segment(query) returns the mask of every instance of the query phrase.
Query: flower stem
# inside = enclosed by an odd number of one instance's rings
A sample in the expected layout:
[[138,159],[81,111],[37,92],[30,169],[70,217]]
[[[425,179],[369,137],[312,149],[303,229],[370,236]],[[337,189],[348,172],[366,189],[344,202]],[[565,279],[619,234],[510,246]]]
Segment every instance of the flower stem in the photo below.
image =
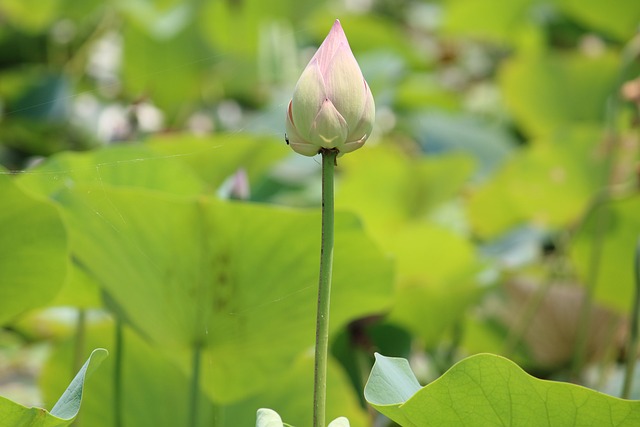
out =
[[330,299],[334,240],[334,169],[338,152],[334,149],[322,149],[322,225],[319,282],[316,333],[314,383],[314,404],[313,427],[325,427],[326,386],[328,346]]
[[630,330],[626,358],[626,366],[623,389],[621,398],[630,399],[631,388],[637,359],[638,343],[638,334],[640,311],[640,239],[639,237],[635,255],[635,297],[633,301],[630,319]]

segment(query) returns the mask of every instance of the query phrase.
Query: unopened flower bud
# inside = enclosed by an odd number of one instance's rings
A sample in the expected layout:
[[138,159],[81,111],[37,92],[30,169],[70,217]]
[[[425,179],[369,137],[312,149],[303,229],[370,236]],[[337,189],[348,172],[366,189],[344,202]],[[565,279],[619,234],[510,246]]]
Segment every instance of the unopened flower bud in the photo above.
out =
[[329,33],[303,72],[296,86],[287,110],[286,125],[287,139],[294,151],[307,156],[313,156],[323,149],[337,149],[341,155],[359,149],[371,134],[375,116],[374,100],[368,85],[349,46],[347,39],[337,19]]

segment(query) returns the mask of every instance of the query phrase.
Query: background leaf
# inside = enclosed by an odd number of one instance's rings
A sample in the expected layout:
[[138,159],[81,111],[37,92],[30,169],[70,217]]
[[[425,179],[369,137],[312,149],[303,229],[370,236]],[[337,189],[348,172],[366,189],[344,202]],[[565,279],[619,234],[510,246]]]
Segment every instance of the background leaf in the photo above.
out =
[[588,56],[583,53],[535,55],[524,55],[512,58],[502,67],[499,82],[505,97],[505,101],[511,112],[527,132],[534,136],[547,135],[568,124],[580,124],[601,123],[604,118],[606,100],[616,82],[619,61],[613,53],[606,51],[598,55]]
[[[216,362],[203,366],[203,384],[215,399],[226,402],[241,398],[266,386],[274,374],[286,368],[300,351],[312,345],[315,319],[314,297],[317,279],[316,267],[320,237],[314,232],[320,219],[316,213],[221,201],[202,196],[196,199],[168,197],[142,190],[107,188],[103,186],[81,188],[63,193],[59,198],[71,224],[72,250],[80,265],[95,278],[136,328],[179,360],[199,342],[205,346],[203,356]],[[349,215],[339,215],[337,220],[332,327],[334,331],[352,318],[385,310],[388,306],[391,271],[389,263],[363,234],[355,218]]]
[[637,24],[640,20],[640,7],[637,2],[630,0],[623,0],[617,3],[615,8],[606,8],[604,4],[595,0],[588,0],[584,1],[576,0],[561,0],[560,3],[568,12],[584,23],[599,29],[608,35],[623,40],[630,39],[637,30]]
[[54,205],[47,201],[32,197],[24,193],[12,180],[10,176],[0,171],[0,198],[3,202],[3,207],[0,211],[0,325],[5,323],[26,310],[45,305],[58,293],[66,278],[68,263],[67,235],[60,214]]
[[470,220],[475,232],[483,238],[491,238],[515,226],[519,226],[527,220],[543,228],[556,228],[571,224],[577,220],[587,207],[604,178],[603,165],[597,154],[596,148],[598,142],[587,129],[577,129],[571,132],[563,132],[550,137],[536,140],[532,146],[522,149],[487,182],[478,188],[471,198],[469,205]]
[[640,219],[637,214],[640,208],[640,198],[636,196],[619,200],[615,200],[605,205],[597,206],[587,218],[585,225],[580,230],[572,246],[572,256],[579,274],[586,282],[593,270],[593,257],[594,245],[600,232],[603,239],[601,257],[597,262],[597,275],[595,279],[595,298],[601,303],[621,313],[627,313],[635,291],[634,262],[634,251],[640,232]]

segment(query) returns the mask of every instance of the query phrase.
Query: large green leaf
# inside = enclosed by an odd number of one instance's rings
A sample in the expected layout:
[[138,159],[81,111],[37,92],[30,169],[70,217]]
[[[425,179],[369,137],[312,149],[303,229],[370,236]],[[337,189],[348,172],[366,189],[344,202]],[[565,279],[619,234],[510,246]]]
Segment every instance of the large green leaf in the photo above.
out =
[[428,345],[432,345],[458,320],[460,315],[479,294],[473,275],[477,273],[478,265],[471,242],[427,220],[437,209],[457,196],[471,173],[473,164],[468,157],[457,155],[413,158],[389,146],[380,146],[365,150],[356,158],[343,160],[344,173],[338,185],[337,204],[359,214],[363,218],[369,232],[397,259],[396,296],[389,320],[407,327]]
[[[64,189],[84,184],[94,184],[101,187],[106,185],[113,186],[139,187],[157,191],[181,195],[196,194],[205,191],[205,185],[188,166],[178,160],[175,156],[159,153],[142,144],[130,144],[132,145],[114,146],[88,152],[65,152],[54,155],[36,167],[23,173],[17,179],[22,187],[34,193],[49,197],[53,196]],[[56,299],[51,303],[55,305],[72,305],[78,307],[94,307],[100,305],[98,291],[93,279],[72,263],[67,280]]]
[[458,322],[464,312],[481,294],[482,289],[478,285],[476,279],[480,266],[470,242],[444,229],[428,224],[419,224],[396,229],[394,239],[388,239],[385,246],[397,257],[397,269],[396,294],[393,307],[389,315],[389,321],[402,325],[421,338],[426,346],[435,345],[445,332]]
[[590,26],[620,40],[625,41],[633,37],[637,30],[640,19],[640,3],[634,0],[620,0],[611,3],[607,3],[596,0],[560,0],[560,3],[563,8],[577,19]]
[[11,401],[3,397],[0,397],[0,419],[4,426],[37,427],[62,427],[70,425],[74,420],[78,414],[83,398],[83,392],[85,380],[100,364],[105,359],[108,354],[106,350],[100,348],[94,350],[80,370],[51,410],[47,411],[44,409],[33,407],[29,408]]
[[341,176],[337,191],[337,206],[358,213],[365,221],[373,233],[396,233],[392,228],[408,220],[414,221],[423,219],[436,208],[457,196],[473,171],[473,161],[469,157],[461,155],[447,155],[427,157],[412,157],[392,146],[385,145],[368,148],[352,158],[346,158],[342,161],[340,170]]
[[517,56],[506,63],[501,70],[499,80],[506,103],[515,118],[527,132],[535,136],[546,135],[568,124],[599,123],[603,120],[607,98],[614,89],[619,60],[617,55],[607,52],[596,56],[588,56],[580,53]]
[[533,14],[530,7],[534,0],[516,0],[505,2],[498,0],[450,0],[446,2],[445,29],[457,34],[470,35],[494,41],[510,44],[517,40],[517,33],[532,23]]
[[[299,351],[312,345],[314,329],[320,218],[317,213],[222,201],[211,198],[175,198],[143,190],[100,187],[80,187],[59,195],[70,226],[72,250],[79,263],[96,279],[127,318],[148,338],[179,359],[198,344],[204,346],[203,358],[213,361],[203,365],[203,384],[216,400],[233,401],[263,388],[275,373],[285,371]],[[391,273],[390,264],[363,233],[352,215],[337,215],[332,315],[332,331],[357,317],[388,309]]]
[[573,384],[540,380],[529,375],[514,363],[500,356],[485,354],[472,356],[456,364],[437,380],[421,389],[405,359],[389,358],[376,354],[376,361],[365,389],[366,398],[376,409],[404,427],[416,427],[457,425],[462,426],[530,425],[541,426],[636,426],[640,421],[640,402],[619,399]]
[[0,211],[0,324],[7,322],[17,315],[29,309],[44,305],[53,298],[60,289],[67,275],[68,257],[67,236],[59,213],[52,203],[32,197],[24,193],[12,180],[10,176],[0,171],[0,199],[3,207]]
[[70,306],[78,308],[103,308],[103,303],[99,288],[93,278],[85,271],[72,261],[68,271],[67,278],[59,292],[56,296],[48,305],[52,307],[68,307]]
[[484,238],[491,238],[515,226],[528,222],[544,227],[561,227],[578,219],[601,184],[603,175],[602,164],[594,157],[599,135],[597,131],[587,128],[583,130],[558,133],[552,137],[533,141],[532,146],[523,149],[510,159],[494,177],[474,193],[469,205],[470,221],[476,233]]
[[[640,198],[636,196],[629,198],[615,201],[599,206],[590,214],[572,242],[571,253],[575,263],[577,272],[585,283],[595,279],[595,297],[597,301],[622,313],[627,313],[631,306],[631,302],[634,294],[634,257],[637,240],[640,235]],[[593,257],[594,251],[600,252],[600,257],[596,262]],[[594,273],[598,275],[594,278],[589,276]]]
[[[53,156],[34,168],[22,173],[17,180],[24,188],[41,195],[52,196],[66,188],[71,188],[77,185],[92,184],[97,186],[138,187],[170,194],[184,195],[216,192],[233,173],[242,168],[246,171],[250,185],[258,185],[268,167],[275,161],[289,153],[283,146],[268,138],[243,135],[217,135],[213,137],[196,137],[180,134],[173,134],[165,136],[152,138],[148,144],[131,144],[107,147],[89,152],[65,152]],[[96,306],[99,302],[94,281],[74,263],[67,280],[53,305]]]

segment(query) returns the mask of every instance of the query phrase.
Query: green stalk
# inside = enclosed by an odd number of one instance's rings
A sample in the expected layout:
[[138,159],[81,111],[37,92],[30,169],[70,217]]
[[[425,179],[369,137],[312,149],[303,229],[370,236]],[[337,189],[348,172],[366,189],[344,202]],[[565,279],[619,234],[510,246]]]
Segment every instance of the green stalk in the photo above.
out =
[[620,144],[618,121],[622,101],[619,95],[619,89],[627,79],[634,63],[640,55],[640,32],[624,47],[621,62],[616,81],[607,103],[606,114],[606,133],[609,144],[605,160],[605,187],[592,206],[595,224],[595,228],[592,241],[588,275],[586,279],[584,295],[579,314],[579,320],[574,352],[574,356],[571,370],[573,378],[579,378],[586,358],[588,335],[591,324],[591,312],[593,308],[594,294],[602,256],[602,249],[609,220],[607,205],[610,201],[612,196],[612,187],[615,175],[615,164]]
[[639,237],[635,255],[635,297],[633,301],[631,314],[629,319],[630,323],[630,328],[629,339],[627,348],[626,363],[626,367],[622,395],[622,399],[629,399],[632,385],[637,356],[638,346],[638,335],[640,311],[640,239]]
[[313,427],[325,427],[326,386],[328,346],[330,299],[334,238],[334,172],[338,151],[333,149],[322,149],[322,226],[320,264],[316,333],[314,378],[314,404]]
[[122,409],[123,395],[122,391],[123,387],[123,362],[124,346],[123,331],[124,325],[121,316],[116,315],[115,324],[114,365],[114,391],[114,427],[121,427],[124,425],[123,420],[123,413]]
[[210,406],[212,422],[211,426],[214,427],[221,426],[225,424],[225,408],[222,406],[215,403],[211,403],[211,408]]
[[507,357],[513,357],[517,349],[532,323],[545,297],[551,288],[552,282],[551,278],[547,278],[541,285],[537,287],[531,296],[527,300],[522,311],[521,316],[517,319],[514,327],[509,332],[503,348],[503,354]]
[[75,343],[73,364],[71,373],[75,373],[79,371],[83,365],[84,361],[84,353],[86,333],[86,309],[82,308],[78,308],[78,314],[76,323],[75,334]]
[[[86,332],[86,309],[82,308],[78,308],[78,315],[76,323],[75,338],[75,344],[72,370],[71,371],[73,376],[83,367]],[[80,418],[80,414],[78,414],[73,424],[74,427],[80,427],[81,423]]]
[[190,427],[196,427],[198,424],[198,408],[200,388],[199,384],[202,350],[202,346],[200,343],[196,343],[193,348],[192,361],[192,372],[190,393],[189,410],[188,417],[189,421],[187,425]]

